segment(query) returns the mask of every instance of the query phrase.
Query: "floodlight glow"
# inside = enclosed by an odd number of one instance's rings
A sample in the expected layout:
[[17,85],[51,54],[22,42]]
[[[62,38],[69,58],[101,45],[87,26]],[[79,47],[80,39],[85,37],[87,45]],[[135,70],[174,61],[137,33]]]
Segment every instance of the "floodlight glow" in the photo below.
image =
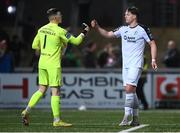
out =
[[7,11],[9,14],[12,14],[16,12],[16,7],[11,5],[12,6],[8,6]]

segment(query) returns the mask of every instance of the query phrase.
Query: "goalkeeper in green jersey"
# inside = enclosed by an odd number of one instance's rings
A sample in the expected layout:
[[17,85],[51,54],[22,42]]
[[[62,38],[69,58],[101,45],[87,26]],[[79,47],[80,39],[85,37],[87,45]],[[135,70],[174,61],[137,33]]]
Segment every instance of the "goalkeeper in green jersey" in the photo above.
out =
[[23,124],[25,125],[29,125],[29,115],[30,111],[37,103],[41,98],[46,91],[48,87],[50,87],[52,92],[51,103],[52,112],[54,117],[53,126],[56,127],[61,126],[65,127],[72,126],[72,124],[67,123],[63,122],[60,118],[60,92],[59,88],[60,88],[62,84],[61,81],[62,78],[61,73],[61,57],[63,53],[63,48],[65,48],[68,42],[75,45],[79,45],[82,41],[86,34],[89,30],[89,26],[86,24],[84,24],[84,28],[81,34],[77,37],[75,37],[69,33],[64,29],[58,26],[58,24],[62,22],[62,17],[61,13],[58,9],[54,8],[52,8],[47,11],[47,15],[50,22],[39,29],[37,34],[34,39],[32,46],[32,48],[40,51],[40,56],[38,68],[39,82],[39,88],[32,96],[25,110],[23,110],[22,115]]

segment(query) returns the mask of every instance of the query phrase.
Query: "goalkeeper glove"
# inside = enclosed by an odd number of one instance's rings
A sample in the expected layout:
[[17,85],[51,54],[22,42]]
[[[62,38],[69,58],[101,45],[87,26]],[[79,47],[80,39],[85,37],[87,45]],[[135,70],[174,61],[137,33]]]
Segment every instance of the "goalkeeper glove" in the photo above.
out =
[[82,32],[85,36],[89,30],[89,26],[85,23],[82,23],[83,31]]

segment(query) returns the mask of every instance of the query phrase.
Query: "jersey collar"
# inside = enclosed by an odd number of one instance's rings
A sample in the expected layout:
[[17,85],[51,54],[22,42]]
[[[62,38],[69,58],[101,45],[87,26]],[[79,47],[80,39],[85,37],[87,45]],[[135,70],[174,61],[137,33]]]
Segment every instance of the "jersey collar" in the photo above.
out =
[[139,24],[136,25],[132,27],[128,26],[128,27],[132,29],[137,27]]
[[56,25],[57,27],[58,24],[50,22],[49,24],[52,25]]

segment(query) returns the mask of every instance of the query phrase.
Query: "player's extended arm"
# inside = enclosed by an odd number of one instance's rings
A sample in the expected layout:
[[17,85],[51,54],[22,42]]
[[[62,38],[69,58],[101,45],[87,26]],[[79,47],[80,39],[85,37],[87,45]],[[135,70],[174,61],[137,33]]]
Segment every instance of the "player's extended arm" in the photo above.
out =
[[69,39],[69,43],[76,45],[78,45],[84,40],[82,39],[86,36],[82,33],[77,37],[71,36]]
[[83,30],[81,34],[77,37],[75,37],[71,35],[69,39],[69,41],[71,44],[78,45],[83,41],[83,39],[86,35],[89,30],[89,26],[85,23],[81,24],[83,25]]
[[99,25],[96,20],[92,20],[91,22],[91,26],[97,30],[101,35],[107,38],[115,38],[115,36],[113,32],[114,31],[107,31],[99,26]]
[[39,43],[40,45],[40,40],[38,34],[37,34],[34,39],[32,45],[32,49],[40,49]]
[[149,42],[151,49],[151,54],[152,60],[151,64],[153,69],[156,70],[157,70],[158,67],[156,62],[157,54],[157,47],[155,41],[154,40]]

